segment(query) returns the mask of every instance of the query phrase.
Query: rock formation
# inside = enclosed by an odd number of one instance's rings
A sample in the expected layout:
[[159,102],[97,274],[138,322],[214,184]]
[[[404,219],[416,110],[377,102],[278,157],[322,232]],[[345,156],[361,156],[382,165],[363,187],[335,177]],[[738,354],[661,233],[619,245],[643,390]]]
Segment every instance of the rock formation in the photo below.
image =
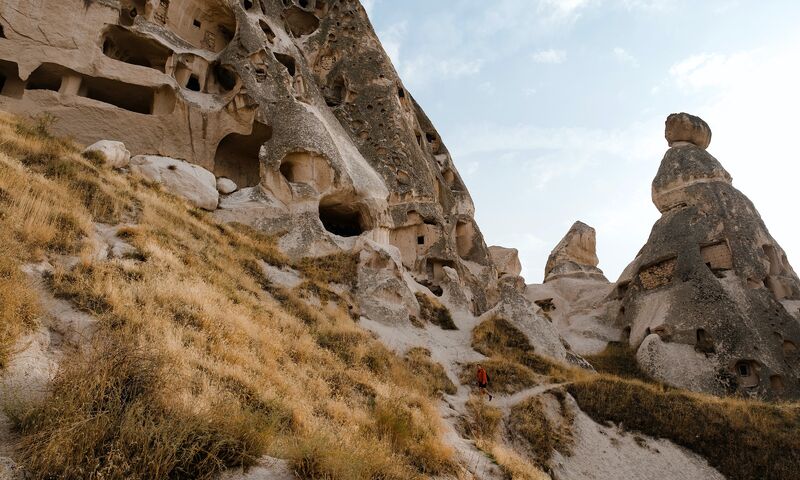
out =
[[596,238],[595,229],[577,220],[553,250],[548,259],[545,270],[544,284],[527,284],[524,295],[539,308],[540,313],[552,321],[561,335],[575,352],[582,355],[600,353],[610,341],[615,341],[619,336],[619,330],[607,323],[608,304],[606,298],[612,286],[597,266],[599,262],[596,253]]
[[[402,84],[358,1],[311,1],[81,0],[41,3],[13,0],[0,4],[5,39],[0,37],[0,108],[28,115],[46,114],[53,117],[52,131],[88,144],[104,139],[123,142],[132,155],[149,155],[184,160],[226,179],[204,194],[189,200],[206,209],[215,209],[217,188],[223,195],[217,214],[221,220],[241,220],[282,238],[281,245],[291,256],[322,255],[353,247],[352,237],[363,236],[399,250],[401,263],[417,282],[438,294],[446,267],[453,268],[475,315],[489,309],[485,287],[497,278],[489,253],[473,217],[473,203],[438,132]],[[162,180],[176,175],[155,174],[154,167],[147,170]]]
[[566,277],[577,278],[589,278],[607,281],[601,270],[597,266],[599,262],[596,253],[596,238],[594,229],[582,222],[576,221],[567,233],[551,253],[546,264],[544,282],[552,281],[553,279]]
[[517,276],[521,274],[522,267],[519,258],[519,253],[517,249],[498,246],[490,246],[489,251],[491,259],[497,269],[498,276],[508,275]]
[[662,214],[654,226],[647,242],[616,283],[611,298],[617,310],[615,324],[638,352],[637,357],[641,366],[655,378],[677,386],[718,394],[737,391],[769,398],[796,398],[800,393],[800,357],[797,346],[800,342],[800,324],[796,318],[800,297],[800,284],[782,249],[770,234],[750,200],[732,186],[731,177],[718,160],[706,151],[711,135],[708,125],[697,117],[682,113],[670,115],[666,123],[666,138],[671,146],[664,156],[652,186],[653,202]]

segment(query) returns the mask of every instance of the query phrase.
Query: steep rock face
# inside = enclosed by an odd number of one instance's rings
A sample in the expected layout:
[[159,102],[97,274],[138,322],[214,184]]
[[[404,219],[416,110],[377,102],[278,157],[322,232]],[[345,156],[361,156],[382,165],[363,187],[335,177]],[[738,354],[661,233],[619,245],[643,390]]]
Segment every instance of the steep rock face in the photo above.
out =
[[682,121],[681,125],[699,125],[692,135],[670,136],[670,128],[677,118],[671,115],[667,122],[667,136],[673,146],[666,153],[653,183],[653,201],[662,213],[640,253],[623,273],[610,296],[617,304],[616,324],[634,347],[639,349],[638,358],[641,366],[656,378],[678,386],[715,393],[738,391],[770,398],[797,398],[800,394],[800,361],[797,346],[800,342],[800,324],[795,316],[800,295],[800,284],[782,249],[771,236],[752,203],[732,186],[731,177],[714,157],[704,150],[711,132],[702,120]]
[[596,234],[593,228],[580,221],[576,221],[567,233],[550,254],[545,269],[545,282],[564,277],[581,278],[592,278],[602,280],[606,280],[601,270],[597,266],[599,262],[596,253]]
[[472,201],[439,134],[398,77],[371,26],[363,8],[357,0],[262,0],[257,2],[229,0],[69,0],[62,2],[9,1],[0,4],[0,18],[5,38],[0,38],[0,108],[27,115],[49,114],[53,117],[52,131],[88,144],[104,139],[123,142],[133,155],[156,155],[188,161],[234,182],[240,190],[221,203],[215,215],[222,220],[243,221],[280,237],[280,246],[291,256],[322,255],[356,247],[355,238],[362,237],[399,250],[401,262],[415,281],[438,293],[447,267],[454,269],[473,313],[480,314],[490,307],[485,290],[497,277],[475,219]]

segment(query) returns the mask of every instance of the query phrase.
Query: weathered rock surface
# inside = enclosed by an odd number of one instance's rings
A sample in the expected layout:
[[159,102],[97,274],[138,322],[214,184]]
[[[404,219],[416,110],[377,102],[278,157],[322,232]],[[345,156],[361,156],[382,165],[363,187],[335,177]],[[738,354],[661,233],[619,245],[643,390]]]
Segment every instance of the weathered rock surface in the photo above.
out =
[[589,278],[601,280],[606,280],[602,272],[597,266],[599,262],[596,253],[596,238],[595,229],[577,220],[567,233],[550,254],[545,269],[545,283],[557,278],[569,277],[576,278]]
[[499,276],[506,275],[512,275],[517,276],[521,274],[522,267],[519,258],[519,251],[515,248],[508,248],[500,246],[490,246],[488,248],[491,259],[497,269]]
[[131,155],[122,142],[106,140],[101,140],[89,146],[84,149],[84,152],[97,152],[102,154],[109,165],[115,168],[122,168],[127,167],[131,159]]
[[235,182],[229,179],[224,177],[219,177],[216,182],[216,186],[219,193],[225,195],[230,194],[236,191],[238,187]]
[[[662,213],[640,253],[618,280],[609,299],[616,308],[614,326],[621,329],[631,346],[638,349],[641,366],[655,378],[677,386],[714,393],[739,392],[769,398],[797,398],[800,394],[800,357],[796,348],[800,341],[800,323],[785,307],[800,298],[800,283],[780,246],[770,234],[752,203],[732,186],[731,177],[714,157],[701,148],[705,143],[691,137],[701,145],[676,142],[666,153],[653,183],[653,201]],[[669,134],[671,124],[704,132],[708,129],[702,121],[683,115],[676,120],[672,115],[668,121],[668,140],[691,138],[685,135]]]
[[665,136],[670,147],[675,146],[680,142],[687,142],[704,149],[708,148],[711,140],[711,130],[707,123],[699,117],[682,112],[669,115],[665,123]]
[[[132,154],[182,159],[233,181],[242,191],[253,187],[261,191],[226,201],[226,212],[217,218],[237,218],[282,238],[279,243],[291,257],[325,254],[354,247],[353,237],[362,236],[399,249],[404,268],[426,287],[438,290],[446,267],[454,268],[476,314],[489,308],[486,290],[497,277],[475,220],[473,203],[438,132],[402,83],[381,46],[362,6],[356,1],[222,1],[217,9],[188,0],[155,1],[98,1],[71,0],[33,7],[23,0],[11,0],[0,5],[0,18],[11,25],[0,45],[0,73],[5,80],[0,108],[30,116],[45,112],[56,118],[51,130],[89,144],[108,137],[123,141]],[[190,188],[184,175],[172,175],[155,166],[147,172],[203,208],[216,209],[214,193],[208,190],[205,179]]]
[[131,158],[131,170],[149,180],[161,184],[172,193],[185,198],[195,206],[208,210],[213,210],[217,208],[219,195],[214,174],[203,168],[183,161],[165,157],[149,155],[141,155]]

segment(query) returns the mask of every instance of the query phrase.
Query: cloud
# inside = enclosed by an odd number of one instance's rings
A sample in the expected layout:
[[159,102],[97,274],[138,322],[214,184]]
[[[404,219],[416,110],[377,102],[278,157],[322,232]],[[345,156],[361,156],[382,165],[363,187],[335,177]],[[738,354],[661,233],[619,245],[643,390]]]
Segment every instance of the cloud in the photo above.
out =
[[453,79],[478,74],[481,70],[483,63],[483,59],[457,58],[442,59],[436,56],[428,54],[423,54],[404,61],[395,63],[405,83],[412,88],[419,88],[432,80]]
[[751,77],[752,71],[756,66],[756,59],[764,53],[756,50],[751,50],[730,54],[696,54],[676,63],[670,67],[669,74],[677,86],[683,89],[694,90],[712,87],[718,88],[727,87],[739,82],[741,78]]
[[540,0],[537,9],[540,15],[549,23],[561,24],[574,22],[580,15],[582,11],[592,3],[597,3],[597,0]]
[[399,68],[401,61],[401,48],[407,32],[407,21],[402,21],[393,24],[377,33],[380,39],[384,49],[392,61],[396,68]]
[[626,50],[620,47],[615,47],[613,50],[613,54],[615,58],[619,63],[628,65],[633,66],[638,66],[638,62],[636,58]]
[[563,50],[548,49],[546,50],[540,50],[535,52],[531,54],[531,58],[534,62],[538,63],[547,64],[558,64],[563,63],[566,59],[567,53]]

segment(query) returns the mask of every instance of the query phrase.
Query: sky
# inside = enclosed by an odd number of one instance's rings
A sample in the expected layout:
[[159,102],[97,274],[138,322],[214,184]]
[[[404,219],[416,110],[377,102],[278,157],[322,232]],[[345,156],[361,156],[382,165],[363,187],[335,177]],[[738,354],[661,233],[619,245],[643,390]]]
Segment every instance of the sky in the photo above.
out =
[[793,0],[361,0],[404,84],[435,124],[474,200],[477,220],[487,244],[518,248],[526,281],[541,282],[547,256],[577,219],[596,228],[599,266],[613,282],[646,241],[659,214],[651,199],[650,186],[667,146],[663,136],[665,118],[670,113],[683,111],[698,115],[710,124],[713,134],[709,150],[732,175],[735,186],[754,202],[773,236],[800,269],[800,229],[795,198],[800,171],[800,2]]

